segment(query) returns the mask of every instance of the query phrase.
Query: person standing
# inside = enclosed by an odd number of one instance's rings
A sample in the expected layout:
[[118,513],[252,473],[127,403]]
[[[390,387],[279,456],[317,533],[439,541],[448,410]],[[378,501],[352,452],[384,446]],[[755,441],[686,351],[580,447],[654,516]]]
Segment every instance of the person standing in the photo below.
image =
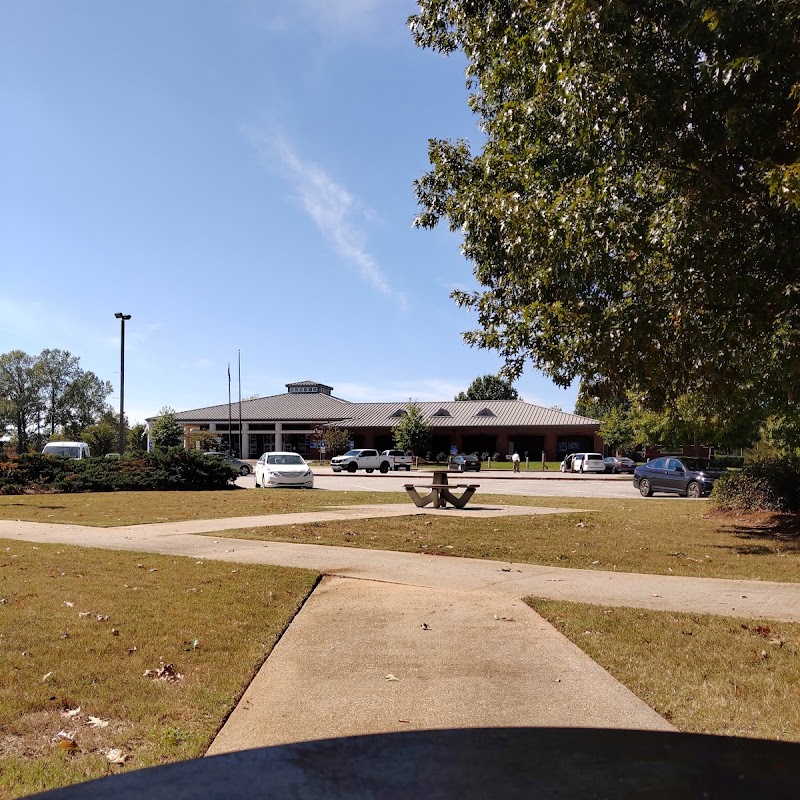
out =
[[515,451],[512,456],[513,472],[518,473],[520,472],[520,458],[519,453]]
[[542,469],[543,471],[548,469],[548,467],[546,463],[546,455],[545,451],[542,451],[541,457],[542,465]]

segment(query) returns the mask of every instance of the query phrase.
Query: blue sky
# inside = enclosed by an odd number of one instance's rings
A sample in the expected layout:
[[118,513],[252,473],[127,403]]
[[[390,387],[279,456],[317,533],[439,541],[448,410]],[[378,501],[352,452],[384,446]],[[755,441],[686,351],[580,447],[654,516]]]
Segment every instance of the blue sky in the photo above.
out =
[[[227,402],[227,366],[230,362],[237,399],[237,354],[241,350],[242,396],[279,394],[290,381],[313,379],[332,385],[336,395],[354,401],[449,400],[476,377],[500,369],[496,354],[467,347],[459,335],[476,323],[448,297],[453,288],[474,288],[471,265],[460,255],[459,238],[443,227],[432,232],[411,228],[417,209],[411,182],[426,171],[428,137],[481,139],[467,105],[463,60],[415,48],[405,21],[416,5],[408,0],[138,0],[133,4],[99,0],[0,0],[0,86],[3,139],[0,148],[0,352],[60,348],[80,357],[82,366],[119,385],[119,310],[133,317],[126,325],[125,406],[130,421],[141,421],[166,405],[181,410]],[[572,411],[577,387],[564,392],[531,370],[515,384],[525,400]]]

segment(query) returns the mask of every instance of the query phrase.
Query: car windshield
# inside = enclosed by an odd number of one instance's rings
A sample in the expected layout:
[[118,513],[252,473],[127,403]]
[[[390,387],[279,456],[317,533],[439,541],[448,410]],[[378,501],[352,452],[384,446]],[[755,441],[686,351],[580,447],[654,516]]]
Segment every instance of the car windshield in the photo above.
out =
[[76,447],[47,445],[45,452],[50,455],[58,455],[70,458],[80,458],[80,448]]
[[305,463],[301,456],[296,454],[270,454],[267,459],[267,463],[271,465],[302,465]]
[[350,450],[343,455],[348,456],[357,456],[359,455],[361,451],[359,450]]
[[711,458],[711,460],[702,458],[690,457],[681,459],[687,468],[693,471],[716,470],[722,470],[725,468]]

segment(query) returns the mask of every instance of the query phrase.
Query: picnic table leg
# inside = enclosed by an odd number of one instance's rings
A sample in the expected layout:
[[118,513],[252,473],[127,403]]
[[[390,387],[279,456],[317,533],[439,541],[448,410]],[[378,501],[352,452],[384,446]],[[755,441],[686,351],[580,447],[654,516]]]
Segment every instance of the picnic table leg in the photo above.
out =
[[468,487],[460,497],[457,497],[451,493],[448,489],[442,489],[441,491],[445,498],[455,507],[460,509],[465,507],[467,503],[474,494],[476,487]]
[[433,500],[435,500],[433,491],[423,497],[419,495],[415,487],[411,486],[406,486],[406,491],[411,499],[417,507],[424,507],[429,504]]

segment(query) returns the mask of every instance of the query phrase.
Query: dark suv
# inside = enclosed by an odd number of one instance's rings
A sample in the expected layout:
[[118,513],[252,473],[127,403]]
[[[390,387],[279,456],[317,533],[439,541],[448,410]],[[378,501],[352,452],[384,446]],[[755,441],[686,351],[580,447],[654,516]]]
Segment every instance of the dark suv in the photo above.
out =
[[649,497],[656,491],[674,493],[692,498],[699,498],[710,494],[714,481],[726,472],[724,468],[715,466],[707,459],[679,456],[665,456],[650,461],[635,468],[633,479],[634,488],[638,488],[642,496]]

